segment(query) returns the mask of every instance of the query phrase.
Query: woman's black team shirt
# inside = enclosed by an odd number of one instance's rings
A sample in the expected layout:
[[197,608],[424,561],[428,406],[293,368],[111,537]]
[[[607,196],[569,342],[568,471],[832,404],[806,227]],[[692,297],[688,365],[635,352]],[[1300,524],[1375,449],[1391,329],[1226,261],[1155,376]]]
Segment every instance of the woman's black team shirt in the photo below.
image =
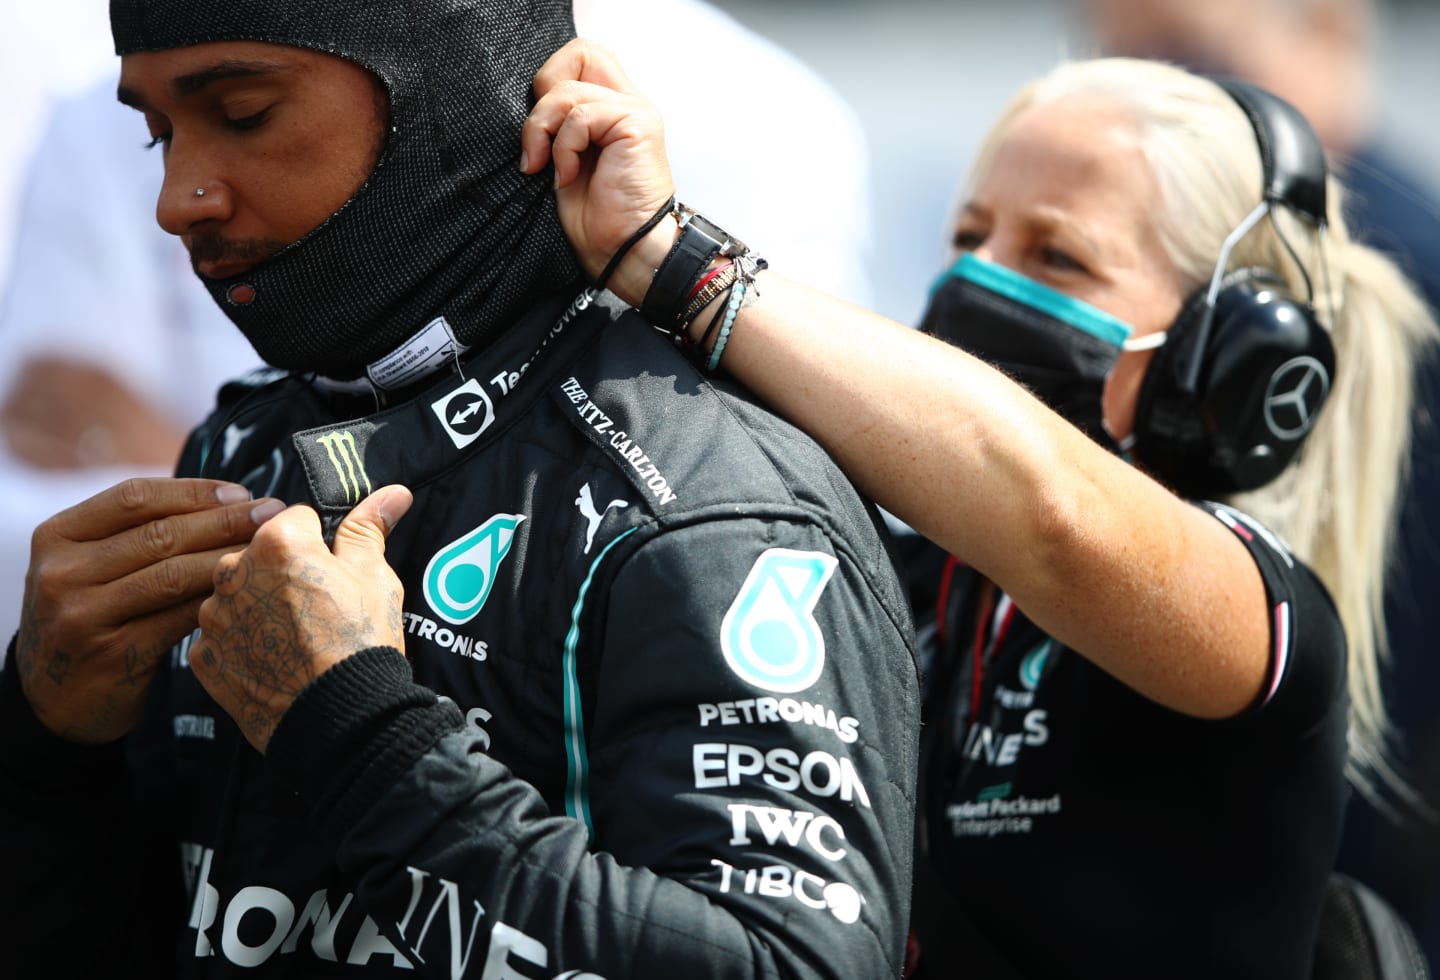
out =
[[[1222,723],[1188,718],[1148,701],[1043,633],[996,588],[952,561],[920,585],[936,631],[927,679],[920,832],[938,888],[961,905],[976,929],[1016,975],[1027,977],[1306,978],[1327,877],[1337,845],[1345,787],[1346,720],[1345,647],[1339,619],[1324,587],[1267,529],[1229,507],[1201,504],[1243,540],[1262,572],[1272,616],[1272,661],[1265,691],[1253,708]],[[917,893],[917,927],[931,976],[941,958],[972,976],[1005,972],[960,935],[948,917],[923,909]],[[925,928],[927,917],[946,924],[940,933]]]

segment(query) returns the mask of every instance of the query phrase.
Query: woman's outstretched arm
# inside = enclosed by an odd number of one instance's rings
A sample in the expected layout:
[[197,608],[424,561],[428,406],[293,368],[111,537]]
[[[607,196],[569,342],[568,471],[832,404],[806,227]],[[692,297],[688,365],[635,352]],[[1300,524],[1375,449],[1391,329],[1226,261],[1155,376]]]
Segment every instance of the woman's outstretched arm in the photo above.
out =
[[[1264,584],[1246,548],[1226,526],[1103,449],[1003,374],[941,341],[767,271],[757,275],[756,298],[739,310],[723,354],[723,366],[772,408],[817,438],[868,496],[999,584],[1038,625],[1138,692],[1172,709],[1200,717],[1229,717],[1256,701],[1269,670],[1270,630]],[[582,39],[560,50],[536,78],[537,104],[523,134],[522,167],[531,173],[554,161],[562,221],[587,271],[597,276],[621,246],[673,193],[659,117],[604,48]],[[677,235],[677,221],[668,215],[627,252],[606,285],[637,308]],[[726,125],[743,124],[742,114],[717,117],[717,139]]]

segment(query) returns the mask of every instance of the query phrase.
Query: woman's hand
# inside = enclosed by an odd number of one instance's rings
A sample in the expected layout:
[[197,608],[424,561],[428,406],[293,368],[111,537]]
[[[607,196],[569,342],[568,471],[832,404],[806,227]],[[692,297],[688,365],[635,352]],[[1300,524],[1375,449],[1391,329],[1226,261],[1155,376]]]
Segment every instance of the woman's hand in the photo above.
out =
[[[663,124],[656,108],[635,89],[610,50],[588,39],[575,39],[556,52],[537,73],[533,87],[538,100],[522,130],[522,172],[536,173],[553,160],[556,177],[557,199],[562,225],[588,274],[595,278],[629,237],[659,210],[675,191],[664,146]],[[674,241],[676,223],[668,217],[633,248],[607,285],[624,299],[638,306],[655,270]]]

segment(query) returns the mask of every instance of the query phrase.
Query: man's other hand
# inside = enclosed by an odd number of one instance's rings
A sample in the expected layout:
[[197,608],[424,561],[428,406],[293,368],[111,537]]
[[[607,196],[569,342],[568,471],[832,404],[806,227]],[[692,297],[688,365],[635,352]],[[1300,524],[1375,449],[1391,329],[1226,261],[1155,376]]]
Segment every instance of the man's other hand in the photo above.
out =
[[292,506],[267,523],[243,551],[223,557],[215,566],[214,593],[200,606],[201,635],[190,651],[190,668],[216,701],[232,716],[254,748],[263,753],[279,720],[303,688],[329,667],[364,649],[381,645],[404,650],[403,587],[384,557],[386,536],[413,503],[409,489],[393,484],[375,491],[348,514],[337,530],[333,551],[325,546],[318,514],[307,505]]
[[155,478],[127,480],[46,520],[34,532],[15,652],[22,688],[39,720],[51,731],[70,741],[99,744],[124,736],[138,720],[150,680],[161,657],[196,627],[200,605],[211,589],[217,560],[250,540],[258,526],[284,507],[278,500],[252,501],[245,487],[212,480]]

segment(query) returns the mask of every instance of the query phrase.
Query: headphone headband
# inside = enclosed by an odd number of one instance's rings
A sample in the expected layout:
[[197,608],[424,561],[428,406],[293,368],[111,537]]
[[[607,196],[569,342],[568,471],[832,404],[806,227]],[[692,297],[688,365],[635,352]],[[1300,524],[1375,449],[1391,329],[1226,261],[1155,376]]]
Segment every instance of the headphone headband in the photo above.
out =
[[1325,225],[1327,212],[1326,163],[1322,144],[1308,121],[1292,104],[1252,84],[1231,78],[1214,80],[1242,109],[1254,130],[1263,168],[1264,199],[1270,203],[1283,205],[1315,225]]
[[1139,462],[1186,497],[1214,497],[1262,486],[1281,472],[1299,450],[1329,392],[1335,368],[1334,347],[1309,302],[1289,295],[1278,273],[1252,268],[1226,274],[1231,249],[1277,206],[1285,207],[1317,230],[1326,225],[1326,168],[1324,150],[1312,127],[1291,104],[1246,82],[1217,78],[1216,83],[1239,104],[1253,130],[1263,167],[1263,198],[1224,241],[1209,284],[1192,295],[1169,328],[1167,342],[1158,348],[1142,383],[1136,410],[1134,455]]

